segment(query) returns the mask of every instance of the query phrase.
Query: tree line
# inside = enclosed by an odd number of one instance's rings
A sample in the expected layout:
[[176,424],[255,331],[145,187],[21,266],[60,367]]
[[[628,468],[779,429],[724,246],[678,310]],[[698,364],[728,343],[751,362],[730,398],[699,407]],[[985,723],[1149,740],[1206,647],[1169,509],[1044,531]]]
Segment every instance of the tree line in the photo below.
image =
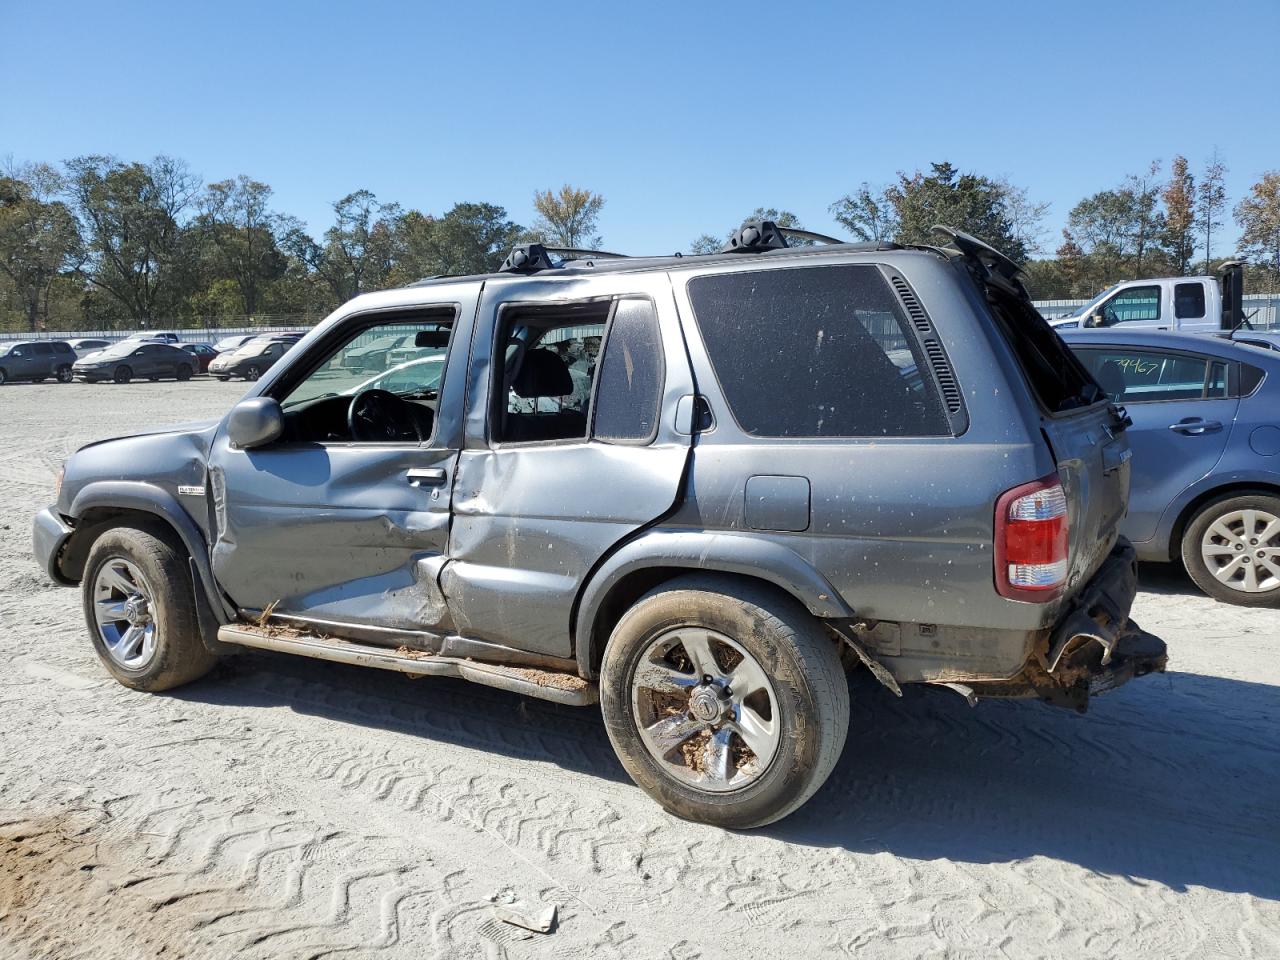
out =
[[[568,185],[534,193],[535,220],[526,227],[514,221],[501,205],[463,201],[438,214],[404,208],[361,188],[334,202],[332,225],[314,237],[299,219],[274,208],[272,187],[245,175],[207,184],[180,159],[164,156],[139,162],[92,154],[55,164],[8,162],[0,172],[0,330],[105,329],[142,325],[221,326],[267,316],[300,323],[311,322],[353,296],[426,278],[493,271],[515,243],[537,241],[560,247],[598,248],[603,242],[598,223],[606,199],[588,189]],[[966,230],[1027,264],[1028,287],[1037,299],[1085,297],[1118,280],[1157,275],[1181,275],[1214,268],[1214,245],[1229,211],[1224,164],[1216,152],[1197,173],[1181,155],[1173,159],[1166,178],[1159,161],[1074,205],[1057,244],[1045,242],[1043,225],[1050,208],[1004,178],[988,177],[941,161],[877,187],[866,183],[831,204],[833,218],[856,240],[933,243],[932,225],[943,222]],[[1230,211],[1242,232],[1239,248],[1257,267],[1245,273],[1253,290],[1274,289],[1280,278],[1280,171],[1267,172]],[[799,217],[785,209],[760,207],[745,216],[800,228]],[[737,224],[720,234],[702,234],[687,246],[694,254],[719,249]]]

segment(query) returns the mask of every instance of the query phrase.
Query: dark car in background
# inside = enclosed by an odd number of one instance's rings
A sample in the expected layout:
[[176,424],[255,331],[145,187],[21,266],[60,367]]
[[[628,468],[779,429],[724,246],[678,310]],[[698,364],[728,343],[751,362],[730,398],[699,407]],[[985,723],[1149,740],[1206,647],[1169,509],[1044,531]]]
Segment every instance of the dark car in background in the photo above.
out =
[[76,353],[66,341],[17,341],[0,344],[0,384],[12,381],[26,381],[37,382],[52,378],[68,384],[73,379],[72,368],[76,360]]
[[117,383],[127,383],[136,378],[154,380],[173,378],[180,381],[190,380],[195,371],[197,361],[190,353],[169,343],[125,340],[75,363],[73,369],[75,377],[86,382],[113,381]]
[[192,355],[196,362],[196,373],[202,374],[207,372],[209,366],[219,353],[214,347],[206,343],[182,343],[179,348]]
[[1180,559],[1196,584],[1210,596],[1239,605],[1280,606],[1280,352],[1212,336],[1123,330],[1078,332],[1061,331],[1076,355],[1114,401],[1124,407],[1133,423],[1126,431],[1132,451],[1130,504],[1120,531],[1132,541],[1141,559],[1166,562]]
[[273,334],[256,337],[233,351],[219,355],[208,367],[208,373],[219,380],[225,381],[233,377],[240,377],[248,381],[256,381],[277,362],[301,338],[296,334]]

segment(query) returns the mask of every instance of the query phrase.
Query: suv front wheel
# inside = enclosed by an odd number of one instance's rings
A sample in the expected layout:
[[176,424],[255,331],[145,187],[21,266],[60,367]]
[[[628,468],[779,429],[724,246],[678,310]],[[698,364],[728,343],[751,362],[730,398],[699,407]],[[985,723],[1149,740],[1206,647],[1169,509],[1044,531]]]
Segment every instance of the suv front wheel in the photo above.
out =
[[1213,502],[1204,507],[1187,526],[1182,543],[1182,559],[1191,579],[1209,596],[1230,603],[1249,606],[1280,606],[1280,497],[1262,493],[1230,497]]
[[848,687],[836,644],[806,610],[791,598],[766,587],[714,577],[692,576],[679,578],[647,594],[626,613],[612,632],[601,667],[601,704],[610,740],[631,778],[666,809],[680,817],[733,829],[761,826],[786,816],[805,802],[826,780],[844,748],[849,716]]
[[163,539],[141,529],[122,527],[107,531],[96,540],[89,553],[82,583],[84,613],[94,649],[111,675],[124,685],[137,690],[162,691],[192,681],[206,674],[217,661],[201,640],[195,613],[195,600],[186,557]]

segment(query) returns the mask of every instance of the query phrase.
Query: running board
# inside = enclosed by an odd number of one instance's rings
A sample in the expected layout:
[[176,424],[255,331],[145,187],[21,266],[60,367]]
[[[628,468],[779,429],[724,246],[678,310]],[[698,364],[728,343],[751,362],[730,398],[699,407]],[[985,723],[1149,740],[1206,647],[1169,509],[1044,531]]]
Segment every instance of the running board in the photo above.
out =
[[576,675],[527,667],[507,666],[402,649],[396,650],[330,637],[321,637],[288,627],[236,624],[220,626],[217,639],[225,643],[398,672],[416,676],[452,676],[496,688],[568,705],[589,705],[598,702],[598,687]]

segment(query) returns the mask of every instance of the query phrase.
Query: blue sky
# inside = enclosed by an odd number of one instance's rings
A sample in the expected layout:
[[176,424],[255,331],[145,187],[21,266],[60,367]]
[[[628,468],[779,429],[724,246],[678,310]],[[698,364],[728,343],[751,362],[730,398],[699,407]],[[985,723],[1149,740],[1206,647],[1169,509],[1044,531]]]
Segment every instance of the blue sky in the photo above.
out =
[[941,3],[582,3],[502,4],[359,3],[40,3],[0,0],[6,35],[0,60],[0,157],[53,161],[97,151],[135,160],[163,152],[184,158],[209,181],[245,172],[274,186],[277,207],[323,230],[333,200],[357,188],[433,213],[461,200],[495,201],[527,225],[533,190],[571,181],[607,197],[600,225],[607,247],[633,253],[679,250],[701,231],[723,233],[757,205],[793,209],[810,229],[837,231],[827,206],[864,180],[878,184],[937,159],[1012,181],[1053,206],[1048,224],[1055,237],[1073,203],[1160,158],[1183,152],[1197,169],[1217,145],[1228,165],[1232,205],[1263,170],[1280,168],[1280,106],[1275,59],[1280,3],[1245,1],[1218,17],[1203,2]]

